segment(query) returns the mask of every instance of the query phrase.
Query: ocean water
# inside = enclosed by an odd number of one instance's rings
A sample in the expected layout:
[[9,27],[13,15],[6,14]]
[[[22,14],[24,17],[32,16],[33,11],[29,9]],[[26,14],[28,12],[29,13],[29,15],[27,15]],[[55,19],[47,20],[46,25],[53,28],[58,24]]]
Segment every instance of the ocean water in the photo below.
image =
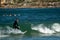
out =
[[[0,40],[59,40],[60,38],[60,8],[0,8]],[[18,22],[19,26],[17,26],[21,28],[19,29],[15,29],[13,28],[13,24],[16,18],[20,19],[19,20],[19,24]]]

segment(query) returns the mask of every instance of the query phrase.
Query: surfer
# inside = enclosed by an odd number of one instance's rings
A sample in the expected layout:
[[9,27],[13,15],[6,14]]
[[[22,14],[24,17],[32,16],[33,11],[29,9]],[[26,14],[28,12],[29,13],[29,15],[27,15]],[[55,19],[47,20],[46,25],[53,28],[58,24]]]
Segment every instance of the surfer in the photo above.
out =
[[13,24],[13,28],[18,29],[19,29],[18,24],[19,20],[17,19],[16,19]]

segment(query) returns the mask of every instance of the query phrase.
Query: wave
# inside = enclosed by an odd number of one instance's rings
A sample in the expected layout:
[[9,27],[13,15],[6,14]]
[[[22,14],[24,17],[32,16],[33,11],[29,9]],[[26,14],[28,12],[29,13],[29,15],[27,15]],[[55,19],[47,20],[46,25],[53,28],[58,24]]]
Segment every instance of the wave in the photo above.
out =
[[[41,36],[41,32],[42,34],[43,32],[42,36],[44,33],[44,35],[48,35],[58,33],[60,32],[60,24],[58,23],[54,23],[49,27],[48,27],[43,24],[39,24],[34,26],[33,27],[34,23],[31,27],[32,30],[30,31],[34,30],[39,32]],[[1,27],[0,25],[0,37],[7,37],[11,34],[22,34],[22,35],[26,33],[27,31],[22,32],[21,30],[16,29],[9,27],[11,26]]]
[[40,32],[41,33],[46,33],[44,34],[48,33],[46,34],[51,34],[55,33],[60,32],[60,24],[59,23],[55,23],[53,24],[52,24],[50,28],[49,28],[43,24],[40,24],[36,26],[32,27],[32,30],[36,30]]
[[12,27],[6,26],[5,28],[1,27],[0,29],[0,33],[1,35],[4,34],[23,34],[27,31],[23,32],[21,30],[10,28]]
[[52,25],[52,29],[56,32],[60,32],[60,24],[59,23],[55,23]]
[[9,37],[9,35],[0,35],[0,38],[5,37]]
[[10,26],[6,26],[4,29],[4,27],[0,27],[0,37],[9,37],[11,35],[21,34],[22,35],[26,33],[27,31],[22,32],[21,30],[11,28]]

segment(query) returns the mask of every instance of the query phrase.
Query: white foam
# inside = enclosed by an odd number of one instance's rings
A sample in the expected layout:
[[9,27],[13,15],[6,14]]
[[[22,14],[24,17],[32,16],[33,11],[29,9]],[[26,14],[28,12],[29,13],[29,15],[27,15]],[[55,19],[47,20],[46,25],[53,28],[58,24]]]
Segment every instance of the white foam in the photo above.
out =
[[9,37],[9,35],[0,35],[0,38],[5,37]]
[[51,34],[55,33],[55,31],[48,28],[42,24],[41,24],[37,25],[37,26],[32,28],[32,30],[36,30],[42,33],[47,33]]
[[28,31],[22,32],[21,30],[10,28],[12,27],[6,26],[6,30],[5,27],[2,31],[1,29],[0,32],[1,35],[6,34],[12,34],[10,33],[15,34],[23,34],[27,32]]
[[[52,34],[55,33],[60,32],[60,24],[59,23],[55,23],[51,25],[51,29],[46,27],[44,24],[40,24],[36,26],[34,26],[33,25],[32,30],[36,30],[42,33],[48,34]],[[22,32],[21,30],[10,28],[12,27],[6,26],[7,30],[0,30],[0,34],[6,33],[11,34],[11,33],[16,34],[23,34],[27,32],[28,31]]]
[[57,32],[60,32],[60,24],[59,23],[55,23],[52,25],[52,29]]
[[17,34],[23,34],[27,32],[28,31],[22,32],[21,30],[15,29],[12,28],[7,26],[8,31],[6,32],[10,34],[10,33]]

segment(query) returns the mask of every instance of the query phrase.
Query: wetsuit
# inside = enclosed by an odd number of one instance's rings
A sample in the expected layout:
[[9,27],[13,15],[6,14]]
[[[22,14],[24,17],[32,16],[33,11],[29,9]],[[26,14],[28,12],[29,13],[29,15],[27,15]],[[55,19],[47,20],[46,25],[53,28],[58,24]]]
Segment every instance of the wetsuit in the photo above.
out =
[[19,29],[18,26],[18,24],[16,20],[13,24],[13,28],[18,29]]

